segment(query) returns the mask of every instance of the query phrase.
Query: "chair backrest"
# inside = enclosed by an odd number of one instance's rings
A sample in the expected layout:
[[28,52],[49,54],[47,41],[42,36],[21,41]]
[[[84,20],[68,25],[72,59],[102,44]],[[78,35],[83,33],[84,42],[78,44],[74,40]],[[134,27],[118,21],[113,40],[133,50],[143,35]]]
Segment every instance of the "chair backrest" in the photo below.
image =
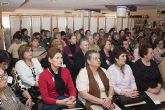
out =
[[160,64],[158,66],[162,79],[164,84],[165,84],[165,57]]

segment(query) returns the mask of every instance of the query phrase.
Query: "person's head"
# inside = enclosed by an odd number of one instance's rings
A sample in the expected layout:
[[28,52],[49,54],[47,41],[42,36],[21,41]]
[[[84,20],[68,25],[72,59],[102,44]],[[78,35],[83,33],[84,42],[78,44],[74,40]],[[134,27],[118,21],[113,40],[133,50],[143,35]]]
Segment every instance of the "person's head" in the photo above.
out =
[[155,41],[155,43],[156,47],[157,47],[161,49],[165,48],[164,47],[164,43],[163,39],[159,38],[158,37]]
[[55,33],[59,32],[59,27],[58,29],[57,27],[53,29],[54,34]]
[[56,39],[62,40],[62,37],[60,32],[57,32],[55,35]]
[[115,32],[112,37],[113,40],[118,40],[119,38],[119,34],[116,32]]
[[91,35],[91,31],[90,30],[86,30],[85,32],[85,36],[87,36]]
[[79,29],[79,33],[82,35],[84,35],[84,29],[80,28],[82,29]]
[[115,60],[114,58],[115,61],[113,62],[115,62],[119,65],[121,65],[119,66],[125,65],[127,56],[127,50],[126,52],[125,48],[121,47],[115,47],[113,51],[114,56]]
[[46,32],[45,29],[41,29],[40,34],[41,32],[41,36],[45,36]]
[[48,58],[48,60],[51,65],[52,66],[56,68],[61,67],[61,66],[63,62],[62,51],[61,50],[54,47],[52,47],[48,49],[48,54],[47,52]]
[[89,43],[88,39],[84,38],[81,38],[80,41],[80,48],[82,51],[82,52],[86,53],[89,49]]
[[71,35],[70,37],[69,35],[69,40],[71,44],[76,44],[77,42],[77,37],[75,35]]
[[21,31],[22,35],[28,35],[28,30],[25,28],[24,27]]
[[61,37],[64,38],[65,38],[66,34],[65,31],[61,31]]
[[141,58],[145,58],[147,60],[151,60],[153,57],[153,50],[151,45],[149,44],[142,44],[144,45],[140,45],[139,48],[139,54]]
[[100,38],[99,33],[95,33],[93,35],[94,41],[97,45],[99,39]]
[[51,42],[51,47],[54,47],[61,50],[62,51],[63,51],[64,45],[64,41],[63,40],[55,39]]
[[0,68],[1,68],[5,71],[8,67],[10,63],[11,59],[11,57],[7,51],[5,50],[0,50]]
[[37,36],[33,36],[31,40],[31,46],[34,47],[38,48],[39,46],[40,37],[39,39]]
[[32,58],[32,51],[30,45],[26,44],[22,45],[21,45],[18,50],[19,59],[22,60],[31,60]]
[[20,44],[22,40],[22,35],[18,33],[16,33],[13,35],[13,39],[16,44]]
[[8,76],[7,75],[1,67],[0,69],[0,90],[4,90],[8,83],[7,82]]
[[100,59],[100,55],[97,51],[93,50],[89,50],[85,55],[85,59],[86,63],[87,64],[92,67],[96,68],[100,67],[101,63]]
[[115,28],[111,28],[108,33],[111,35],[113,35],[113,34],[115,30]]
[[125,49],[129,49],[129,43],[127,39],[123,39],[122,41],[122,45]]
[[94,44],[94,40],[92,35],[90,35],[87,37],[90,45],[93,44]]
[[49,30],[45,30],[45,34],[48,39],[51,35]]
[[112,43],[111,40],[106,39],[102,39],[100,42],[100,45],[99,45],[101,49],[106,49],[104,50],[110,51],[112,47]]
[[99,29],[100,38],[101,37],[103,37],[105,33],[104,29],[103,28]]
[[120,30],[119,33],[119,34],[121,37],[125,35],[125,34],[124,30]]
[[36,37],[40,39],[41,38],[41,34],[39,32],[35,32],[34,34],[33,32],[33,37]]

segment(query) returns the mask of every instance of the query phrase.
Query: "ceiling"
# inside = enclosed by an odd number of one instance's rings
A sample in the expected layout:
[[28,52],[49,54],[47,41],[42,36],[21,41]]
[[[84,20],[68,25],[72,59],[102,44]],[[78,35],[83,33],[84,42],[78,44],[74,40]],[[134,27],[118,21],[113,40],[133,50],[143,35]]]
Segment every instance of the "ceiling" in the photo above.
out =
[[137,6],[138,9],[143,8],[165,8],[165,0],[0,0],[1,4],[3,2],[10,3],[7,5],[0,5],[2,11],[6,11],[23,10],[69,10],[86,9],[97,9],[104,10],[108,9],[104,6],[107,5],[111,5],[109,6],[116,5],[114,6],[121,5],[133,5]]

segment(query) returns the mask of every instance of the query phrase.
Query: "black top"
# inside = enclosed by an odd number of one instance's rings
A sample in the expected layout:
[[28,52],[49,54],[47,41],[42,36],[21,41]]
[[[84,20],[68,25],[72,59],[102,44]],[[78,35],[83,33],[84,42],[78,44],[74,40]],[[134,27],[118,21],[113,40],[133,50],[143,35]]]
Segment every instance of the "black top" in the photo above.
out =
[[152,59],[151,61],[151,65],[149,66],[144,65],[142,61],[140,60],[142,59],[140,59],[136,61],[133,69],[134,74],[137,85],[138,90],[142,91],[146,91],[149,88],[154,88],[158,85],[157,84],[162,82],[161,76],[159,71],[158,66]]
[[82,51],[80,48],[80,50],[76,55],[75,53],[74,60],[74,61],[76,73],[77,75],[79,73],[80,69],[85,67],[85,56]]
[[114,63],[113,59],[114,59],[113,53],[110,51],[109,52],[109,57],[107,57],[103,49],[98,53],[100,53],[101,67],[106,68],[104,69],[108,69],[110,65]]

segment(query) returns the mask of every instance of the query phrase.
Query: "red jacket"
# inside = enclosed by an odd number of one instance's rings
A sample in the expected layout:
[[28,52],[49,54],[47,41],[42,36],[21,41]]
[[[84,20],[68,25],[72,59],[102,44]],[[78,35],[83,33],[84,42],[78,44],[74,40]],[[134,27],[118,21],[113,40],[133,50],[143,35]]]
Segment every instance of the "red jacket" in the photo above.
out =
[[[55,88],[56,88],[55,84],[53,80],[54,78],[52,74],[49,70],[48,68],[42,72],[39,77],[39,87],[41,94],[42,99],[44,102],[44,103],[53,105],[56,104],[56,100],[55,97],[59,96],[59,95],[56,90]],[[66,86],[68,89],[70,96],[76,96],[76,90],[73,83],[70,73],[68,69],[64,68],[61,67],[61,76],[64,81]],[[69,96],[66,94],[64,94],[64,96]]]

